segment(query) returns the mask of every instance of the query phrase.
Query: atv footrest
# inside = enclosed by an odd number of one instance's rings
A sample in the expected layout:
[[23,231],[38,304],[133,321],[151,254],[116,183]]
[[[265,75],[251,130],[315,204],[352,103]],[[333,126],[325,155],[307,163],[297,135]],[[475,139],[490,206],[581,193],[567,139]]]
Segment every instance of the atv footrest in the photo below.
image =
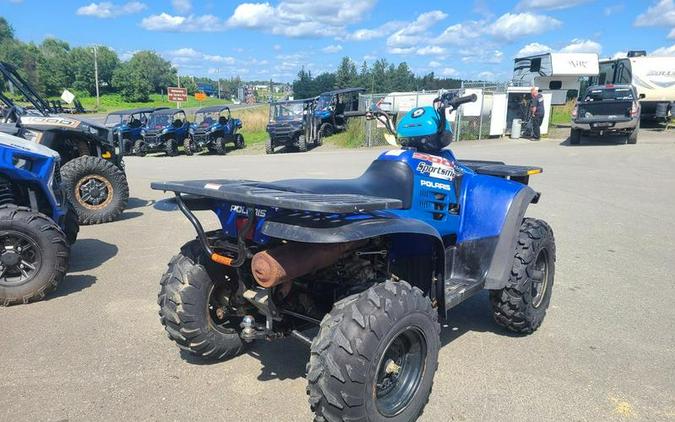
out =
[[341,214],[357,212],[365,212],[388,209],[399,209],[403,207],[402,200],[354,194],[317,194],[296,192],[266,187],[260,182],[244,180],[198,180],[194,181],[168,182],[155,182],[151,184],[152,189],[195,195],[224,200],[232,203],[294,210]]
[[484,283],[480,282],[468,283],[468,282],[448,280],[445,285],[445,306],[446,312],[462,302],[472,296],[483,288]]

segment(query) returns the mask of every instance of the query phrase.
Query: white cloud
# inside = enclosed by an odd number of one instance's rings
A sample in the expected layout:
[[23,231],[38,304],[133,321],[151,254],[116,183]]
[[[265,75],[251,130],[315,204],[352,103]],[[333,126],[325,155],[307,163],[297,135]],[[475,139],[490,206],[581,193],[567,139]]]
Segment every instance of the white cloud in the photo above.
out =
[[478,78],[482,80],[490,81],[494,80],[496,75],[492,72],[488,71],[483,71],[478,74]]
[[278,51],[282,50],[282,46],[280,44],[276,44],[274,45],[273,46],[273,50]]
[[172,5],[175,11],[179,13],[180,14],[185,14],[189,13],[192,9],[192,4],[191,0],[172,0]]
[[598,43],[594,41],[590,40],[578,39],[573,39],[570,44],[560,49],[560,52],[565,53],[593,53],[600,54],[602,50],[602,46]]
[[448,77],[455,77],[459,75],[459,72],[455,69],[450,67],[446,67],[439,73],[443,76]]
[[542,54],[547,53],[552,51],[551,47],[537,42],[533,42],[526,45],[522,48],[516,53],[516,57],[524,57],[538,54]]
[[318,2],[314,0],[283,0],[277,6],[273,6],[269,3],[243,3],[237,6],[227,22],[227,26],[260,30],[271,33],[290,37],[320,37],[337,36],[346,32],[345,26],[360,21],[374,6],[377,0],[333,0],[329,2]]
[[611,5],[604,8],[603,12],[605,16],[610,16],[620,12],[624,10],[625,7],[624,4],[614,4],[616,5]]
[[673,29],[672,29],[667,38],[670,39],[675,39],[675,28]]
[[664,26],[675,27],[675,0],[658,0],[644,12],[637,17],[633,25],[640,27],[657,26]]
[[669,47],[663,47],[655,50],[649,55],[654,56],[662,56],[675,57],[675,44],[674,44]]
[[462,62],[467,63],[500,64],[503,60],[504,54],[501,50],[488,48],[475,47],[471,49],[468,48],[460,49],[459,52]]
[[573,7],[589,1],[590,0],[521,0],[516,6],[516,10],[529,10],[533,9],[552,10],[563,9]]
[[165,55],[173,64],[185,67],[186,64],[204,61],[215,64],[234,65],[237,61],[234,57],[208,54],[207,54],[192,48],[179,48],[179,49],[167,52]]
[[321,49],[322,52],[331,54],[339,52],[343,50],[343,48],[342,46],[338,44],[339,45],[329,45]]
[[89,5],[83,6],[77,9],[76,14],[82,16],[92,16],[100,18],[112,18],[124,15],[139,13],[147,8],[146,4],[136,1],[132,1],[122,4],[117,4],[110,2],[90,3]]
[[471,41],[481,37],[484,35],[487,21],[466,21],[468,22],[459,23],[448,26],[440,35],[433,40],[436,43],[441,44],[464,45]]
[[495,38],[501,39],[507,41],[513,41],[523,37],[536,35],[544,32],[559,28],[562,24],[559,20],[545,15],[540,15],[527,12],[525,13],[507,13],[501,16],[492,24],[488,30]]
[[226,28],[225,23],[215,16],[211,15],[194,16],[194,15],[186,16],[174,16],[167,13],[162,13],[158,15],[152,15],[142,19],[140,26],[147,30],[153,31],[176,32],[211,32],[224,31]]
[[434,55],[438,55],[443,54],[447,51],[443,48],[438,46],[426,46],[421,48],[416,51],[416,54],[421,56]]
[[387,46],[391,54],[408,54],[414,51],[429,38],[428,32],[434,25],[447,17],[447,13],[437,10],[420,14],[414,21],[408,23],[402,28],[396,31],[387,38]]
[[394,21],[390,21],[376,28],[368,29],[358,29],[344,37],[348,40],[355,41],[366,41],[379,38],[382,38],[389,35],[394,32],[400,30],[405,24],[404,22]]

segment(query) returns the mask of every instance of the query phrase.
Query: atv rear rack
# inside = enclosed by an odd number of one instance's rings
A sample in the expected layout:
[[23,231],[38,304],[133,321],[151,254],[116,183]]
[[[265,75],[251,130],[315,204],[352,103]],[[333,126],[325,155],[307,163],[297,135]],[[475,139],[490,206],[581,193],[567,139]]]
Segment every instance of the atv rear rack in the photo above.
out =
[[150,187],[156,190],[171,191],[177,194],[187,194],[217,199],[237,204],[294,210],[336,214],[344,214],[358,212],[368,212],[389,209],[399,209],[403,207],[402,200],[354,194],[319,194],[288,191],[267,186],[262,182],[243,180],[194,180],[196,181],[166,182],[153,182]]

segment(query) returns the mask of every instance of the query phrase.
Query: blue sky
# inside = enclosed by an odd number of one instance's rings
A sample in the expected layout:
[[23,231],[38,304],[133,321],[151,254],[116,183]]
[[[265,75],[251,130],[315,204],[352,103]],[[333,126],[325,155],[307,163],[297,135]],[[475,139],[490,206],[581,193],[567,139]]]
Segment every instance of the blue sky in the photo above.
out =
[[100,1],[0,0],[0,14],[10,21],[21,40],[39,42],[50,35],[65,40],[74,46],[100,44],[113,47],[124,60],[137,50],[152,49],[174,63],[182,74],[206,75],[226,77],[238,75],[246,80],[257,79],[292,80],[302,66],[316,73],[333,70],[344,55],[359,63],[383,57],[392,62],[406,61],[417,75],[432,71],[444,76],[501,80],[509,79],[515,55],[545,51],[598,52],[603,58],[638,49],[661,55],[675,55],[675,0],[465,0],[461,1],[321,0],[241,1],[223,0],[122,0]]

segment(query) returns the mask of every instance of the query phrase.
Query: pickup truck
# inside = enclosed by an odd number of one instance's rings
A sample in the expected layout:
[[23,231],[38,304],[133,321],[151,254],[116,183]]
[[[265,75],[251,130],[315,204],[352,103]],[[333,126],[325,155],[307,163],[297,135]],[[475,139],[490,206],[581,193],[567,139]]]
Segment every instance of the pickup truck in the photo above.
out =
[[636,144],[638,135],[640,120],[640,107],[636,90],[632,85],[595,85],[589,87],[584,96],[579,99],[572,112],[572,120],[570,138],[570,144],[575,145],[580,144],[583,135],[592,134],[603,136],[613,134],[624,134],[628,136],[627,143]]

